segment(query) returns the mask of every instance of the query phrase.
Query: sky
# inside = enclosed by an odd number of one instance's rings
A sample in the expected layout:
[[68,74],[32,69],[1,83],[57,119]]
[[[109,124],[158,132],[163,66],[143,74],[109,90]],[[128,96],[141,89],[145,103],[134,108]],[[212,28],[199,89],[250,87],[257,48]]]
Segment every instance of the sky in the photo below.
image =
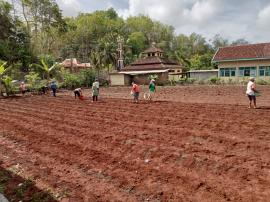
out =
[[63,12],[64,16],[75,16],[79,13],[93,12],[96,10],[103,10],[111,7],[115,9],[119,15],[125,18],[142,14],[146,15],[165,24],[172,25],[175,29],[176,34],[184,34],[188,35],[194,32],[202,35],[209,40],[215,35],[218,34],[231,41],[242,38],[252,43],[270,42],[270,0],[56,0],[60,8]]

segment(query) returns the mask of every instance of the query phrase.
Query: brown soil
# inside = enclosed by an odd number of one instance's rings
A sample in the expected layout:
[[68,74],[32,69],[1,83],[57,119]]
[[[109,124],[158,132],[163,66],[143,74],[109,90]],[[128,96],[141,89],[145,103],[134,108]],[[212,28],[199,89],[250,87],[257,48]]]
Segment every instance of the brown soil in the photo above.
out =
[[101,89],[101,101],[97,103],[75,100],[70,96],[71,92],[62,93],[56,98],[45,96],[36,96],[19,99],[0,99],[0,161],[5,169],[17,166],[20,170],[21,175],[31,177],[40,189],[50,189],[54,194],[58,192],[58,198],[64,201],[188,201],[269,201],[270,193],[270,126],[269,122],[270,102],[270,90],[266,87],[259,87],[263,95],[257,99],[261,109],[247,109],[247,99],[244,95],[244,87],[227,87],[199,86],[197,87],[169,87],[159,88],[155,102],[134,104],[129,100],[115,98],[130,98],[129,88],[115,88]]

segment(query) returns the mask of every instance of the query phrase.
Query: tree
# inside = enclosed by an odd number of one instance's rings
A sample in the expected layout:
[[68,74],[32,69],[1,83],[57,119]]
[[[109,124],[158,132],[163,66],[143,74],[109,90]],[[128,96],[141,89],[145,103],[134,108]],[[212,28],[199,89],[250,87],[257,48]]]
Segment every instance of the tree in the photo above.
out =
[[97,71],[97,75],[99,78],[100,71],[102,67],[102,64],[103,56],[104,55],[100,54],[100,52],[96,50],[97,51],[92,51],[90,55],[90,61],[92,65]]
[[233,46],[238,45],[242,45],[249,44],[249,42],[244,39],[238,39],[234,41],[233,41],[231,45],[235,45]]
[[36,52],[40,54],[41,53],[45,54],[47,53],[51,53],[53,49],[52,46],[53,46],[58,33],[62,33],[62,32],[66,31],[66,26],[65,22],[62,17],[62,14],[55,0],[20,0],[24,19],[26,23],[27,27],[28,35],[31,36],[31,50]]
[[130,34],[127,41],[128,46],[130,46],[132,51],[133,55],[138,56],[139,56],[140,53],[146,48],[145,45],[147,40],[145,36],[142,32],[134,32]]
[[228,46],[229,44],[229,40],[221,37],[220,35],[215,35],[212,42],[212,46],[215,51],[219,49],[217,48]]

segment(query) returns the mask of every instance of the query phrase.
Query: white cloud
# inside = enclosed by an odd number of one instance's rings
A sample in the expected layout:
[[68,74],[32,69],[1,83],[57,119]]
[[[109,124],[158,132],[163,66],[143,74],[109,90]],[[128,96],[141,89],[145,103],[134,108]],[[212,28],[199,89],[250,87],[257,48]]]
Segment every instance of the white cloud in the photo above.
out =
[[214,16],[214,15],[218,10],[219,8],[217,2],[219,1],[211,0],[202,0],[204,1],[199,1],[195,2],[195,3],[190,10],[186,9],[185,11],[184,9],[184,15],[187,19],[191,19],[198,22],[202,22],[207,20]]
[[235,40],[239,38],[244,38],[251,42],[263,42],[270,41],[270,9],[269,0],[186,0],[57,0],[65,15],[74,16],[80,12],[93,12],[94,10],[105,9],[112,7],[117,11],[119,15],[125,18],[142,14],[150,16],[151,18],[173,26],[175,27],[177,33],[189,34],[195,32],[211,39],[215,34],[219,34],[231,40]]
[[261,10],[258,15],[257,22],[258,26],[262,29],[266,29],[269,30],[270,28],[270,5],[268,5],[268,6]]
[[56,0],[56,2],[60,5],[60,9],[63,10],[63,14],[66,16],[75,16],[81,11],[82,7],[82,6],[79,0]]

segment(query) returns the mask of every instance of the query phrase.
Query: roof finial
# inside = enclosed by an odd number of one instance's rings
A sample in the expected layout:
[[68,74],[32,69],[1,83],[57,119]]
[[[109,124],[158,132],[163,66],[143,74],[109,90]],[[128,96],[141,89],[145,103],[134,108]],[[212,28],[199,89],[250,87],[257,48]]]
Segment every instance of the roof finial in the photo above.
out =
[[156,43],[154,42],[152,42],[152,47],[155,47]]

